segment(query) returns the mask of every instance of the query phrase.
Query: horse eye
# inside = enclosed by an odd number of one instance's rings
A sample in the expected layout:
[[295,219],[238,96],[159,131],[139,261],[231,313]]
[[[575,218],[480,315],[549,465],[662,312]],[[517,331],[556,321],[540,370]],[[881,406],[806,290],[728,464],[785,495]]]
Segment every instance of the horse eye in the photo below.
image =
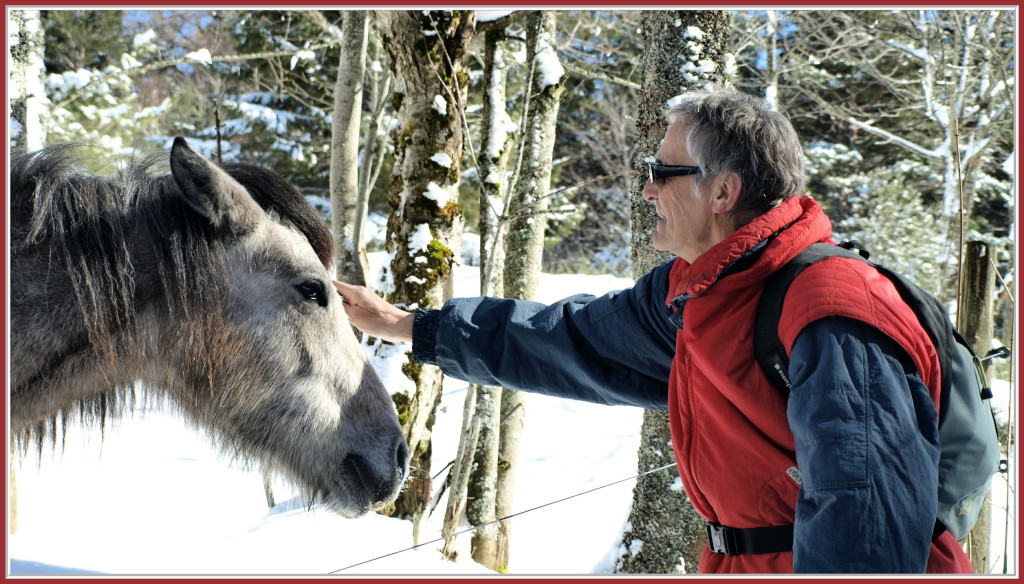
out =
[[327,306],[328,299],[323,282],[318,281],[308,281],[296,286],[296,288],[303,297],[308,301],[316,301],[322,308]]

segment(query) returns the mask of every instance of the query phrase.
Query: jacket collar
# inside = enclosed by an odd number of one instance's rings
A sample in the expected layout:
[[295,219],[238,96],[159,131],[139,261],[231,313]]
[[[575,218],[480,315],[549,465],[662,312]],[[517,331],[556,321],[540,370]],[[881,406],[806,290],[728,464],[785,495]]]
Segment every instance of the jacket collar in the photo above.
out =
[[783,265],[812,243],[829,240],[831,236],[831,223],[818,203],[808,196],[794,196],[744,226],[700,256],[691,264],[680,258],[676,259],[670,274],[670,290],[666,302],[679,308],[687,300],[703,293],[723,276],[745,271],[750,278],[763,279]]

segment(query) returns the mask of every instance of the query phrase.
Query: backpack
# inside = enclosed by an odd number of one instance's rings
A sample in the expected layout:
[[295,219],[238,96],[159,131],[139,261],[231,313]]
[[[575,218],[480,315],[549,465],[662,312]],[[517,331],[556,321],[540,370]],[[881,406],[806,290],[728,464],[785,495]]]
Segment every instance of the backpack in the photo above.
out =
[[755,331],[755,356],[768,377],[788,398],[791,383],[788,374],[789,359],[778,335],[778,325],[786,293],[794,278],[806,267],[829,257],[844,257],[869,263],[893,283],[902,298],[914,312],[933,342],[939,357],[941,382],[939,429],[940,448],[937,517],[934,538],[946,529],[958,540],[965,538],[973,527],[981,511],[983,499],[993,475],[1003,467],[995,419],[988,400],[992,397],[979,358],[953,326],[943,305],[904,276],[867,260],[867,256],[845,248],[857,245],[819,243],[811,246],[769,277],[758,307]]

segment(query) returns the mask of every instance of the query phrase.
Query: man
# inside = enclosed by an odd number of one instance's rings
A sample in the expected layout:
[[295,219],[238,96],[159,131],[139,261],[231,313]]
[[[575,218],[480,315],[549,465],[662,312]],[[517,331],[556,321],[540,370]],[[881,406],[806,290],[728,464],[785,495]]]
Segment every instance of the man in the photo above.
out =
[[669,127],[642,193],[660,215],[652,245],[678,256],[639,279],[633,288],[601,297],[576,296],[551,305],[492,298],[452,299],[440,310],[401,311],[365,289],[336,283],[353,324],[369,334],[396,341],[412,341],[415,360],[438,365],[446,374],[469,381],[604,403],[668,410],[679,472],[691,502],[709,524],[709,544],[702,553],[700,571],[706,573],[896,573],[911,572],[970,573],[970,560],[948,532],[933,539],[939,454],[936,406],[939,388],[937,356],[929,338],[887,279],[865,263],[832,257],[806,269],[791,286],[780,322],[780,337],[791,352],[789,400],[767,380],[753,356],[754,313],[767,277],[810,244],[829,241],[832,227],[817,202],[805,196],[800,143],[789,120],[757,99],[730,91],[692,93],[669,111]]

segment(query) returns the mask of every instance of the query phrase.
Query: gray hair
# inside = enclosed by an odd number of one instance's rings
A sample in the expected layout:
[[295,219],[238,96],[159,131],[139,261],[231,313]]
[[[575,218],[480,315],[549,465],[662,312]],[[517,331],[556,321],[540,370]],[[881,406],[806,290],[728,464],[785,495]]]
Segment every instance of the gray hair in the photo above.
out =
[[670,124],[678,120],[690,127],[687,139],[687,149],[704,174],[695,176],[695,185],[698,189],[712,178],[736,171],[742,180],[742,191],[736,208],[733,213],[738,228],[796,194],[802,193],[805,187],[802,149],[796,132],[786,114],[772,109],[764,100],[731,90],[719,89],[685,94],[681,102],[671,107],[666,116]]

